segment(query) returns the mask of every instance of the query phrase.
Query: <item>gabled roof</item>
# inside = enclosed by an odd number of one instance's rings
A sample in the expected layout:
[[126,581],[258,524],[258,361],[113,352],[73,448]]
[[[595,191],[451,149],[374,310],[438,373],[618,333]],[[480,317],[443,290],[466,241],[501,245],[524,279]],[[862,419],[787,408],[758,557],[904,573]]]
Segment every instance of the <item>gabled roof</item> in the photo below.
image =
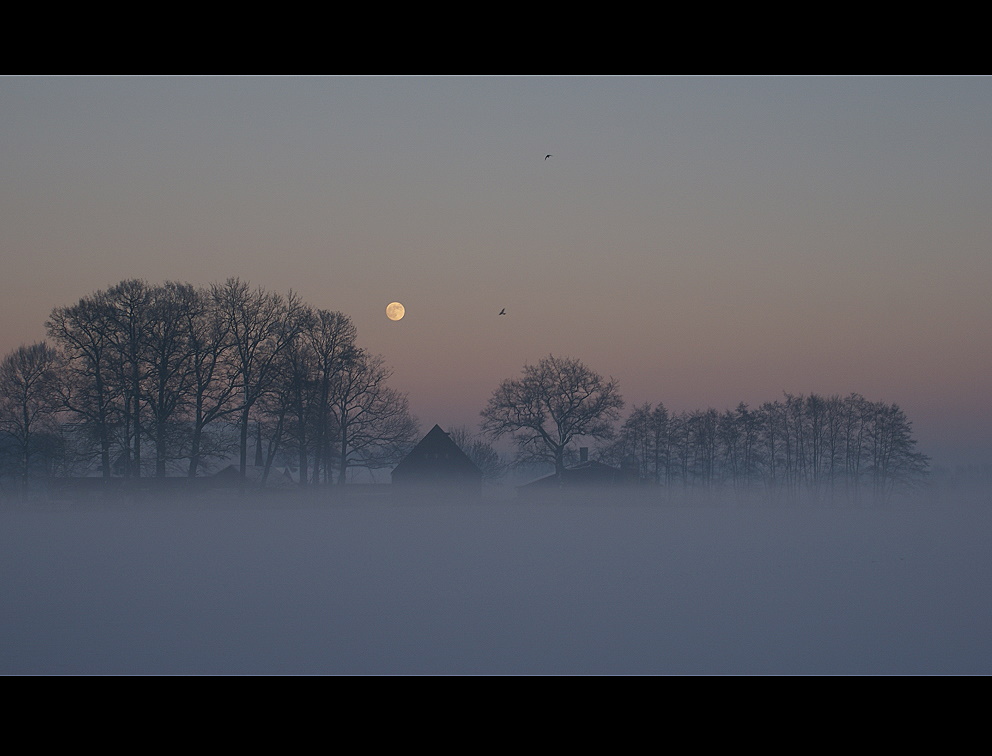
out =
[[[230,464],[210,476],[215,483],[225,485],[232,485],[240,482],[240,464]],[[273,487],[286,486],[295,482],[288,469],[274,466],[270,468],[266,484]],[[247,483],[258,486],[262,482],[265,470],[264,466],[246,465],[245,478]]]
[[393,483],[481,483],[482,472],[439,425],[435,425],[427,434],[392,471]]
[[626,482],[626,477],[623,470],[594,460],[588,460],[572,466],[564,468],[560,482],[555,473],[540,478],[517,488],[522,489],[540,488],[559,484],[571,486],[577,485],[581,486],[590,485],[615,484]]

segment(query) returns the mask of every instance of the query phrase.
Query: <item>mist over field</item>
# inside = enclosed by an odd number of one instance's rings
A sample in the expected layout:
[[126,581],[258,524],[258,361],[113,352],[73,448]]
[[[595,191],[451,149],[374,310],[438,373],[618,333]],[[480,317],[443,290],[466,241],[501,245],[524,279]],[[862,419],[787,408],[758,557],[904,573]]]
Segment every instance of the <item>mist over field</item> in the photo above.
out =
[[988,488],[946,487],[878,506],[641,500],[606,496],[569,503],[486,497],[469,501],[355,496],[328,501],[280,495],[159,500],[141,499],[65,503],[4,504],[0,509],[0,673],[8,674],[979,674],[992,673],[992,604],[992,510]]
[[[992,355],[980,325],[992,322],[992,76],[0,76],[0,208],[0,674],[390,674],[961,674],[992,673],[992,433]],[[427,485],[460,486],[474,498],[425,495]]]

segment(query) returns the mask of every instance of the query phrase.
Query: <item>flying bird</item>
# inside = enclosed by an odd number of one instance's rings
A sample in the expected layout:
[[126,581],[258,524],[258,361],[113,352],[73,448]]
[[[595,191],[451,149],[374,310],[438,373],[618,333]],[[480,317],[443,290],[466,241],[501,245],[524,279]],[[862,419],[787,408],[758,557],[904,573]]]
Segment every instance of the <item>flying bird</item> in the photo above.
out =
[[501,315],[505,315],[506,313],[505,308],[504,308],[497,314]]
[[545,160],[546,160],[554,155],[551,154],[547,154],[545,158]]

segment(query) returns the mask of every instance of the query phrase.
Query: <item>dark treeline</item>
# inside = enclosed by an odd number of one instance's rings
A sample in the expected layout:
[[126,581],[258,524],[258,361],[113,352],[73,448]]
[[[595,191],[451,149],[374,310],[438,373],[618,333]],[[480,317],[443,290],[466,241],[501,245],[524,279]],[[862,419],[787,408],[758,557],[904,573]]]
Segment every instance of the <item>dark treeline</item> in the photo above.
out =
[[[156,285],[131,279],[52,311],[46,325],[49,341],[20,347],[0,361],[0,473],[23,489],[34,479],[95,477],[125,479],[206,476],[233,458],[243,487],[251,469],[254,484],[264,485],[276,464],[300,487],[347,482],[350,468],[380,469],[395,466],[419,439],[419,426],[409,410],[407,397],[388,386],[391,375],[382,358],[358,347],[355,324],[344,313],[312,308],[292,292],[284,296],[233,278],[204,287],[175,282]],[[870,401],[861,396],[785,396],[783,400],[721,412],[711,409],[671,414],[663,404],[636,406],[621,423],[622,398],[615,380],[606,380],[574,358],[548,356],[500,384],[481,413],[481,431],[493,440],[507,435],[517,447],[516,464],[553,468],[561,483],[580,446],[595,443],[598,459],[664,491],[732,491],[742,494],[858,498],[866,492],[876,499],[917,485],[928,473],[928,457],[916,451],[910,423],[898,405]],[[459,427],[451,435],[492,481],[509,467],[488,443]]]
[[17,349],[0,364],[0,424],[8,474],[14,470],[23,486],[32,475],[70,477],[92,474],[129,478],[204,475],[206,466],[237,454],[242,481],[250,464],[262,468],[263,483],[277,457],[293,459],[299,485],[345,481],[350,467],[378,468],[394,464],[416,440],[419,426],[408,410],[408,397],[387,386],[391,373],[381,357],[369,353],[356,344],[356,328],[346,314],[309,307],[292,292],[284,296],[233,278],[203,288],[176,282],[154,285],[130,279],[83,298],[74,305],[54,308],[46,325],[49,341]]
[[866,491],[876,500],[918,485],[928,473],[928,457],[916,451],[909,421],[899,406],[869,401],[856,393],[846,397],[792,396],[751,409],[745,404],[721,413],[714,409],[670,414],[663,404],[636,406],[616,430],[624,404],[614,379],[605,379],[574,358],[549,356],[532,365],[525,365],[519,378],[503,380],[481,413],[483,428],[491,437],[509,436],[517,448],[517,463],[541,463],[554,470],[561,485],[566,483],[567,463],[575,461],[576,445],[595,441],[599,461],[618,469],[623,480],[652,484],[667,491],[686,490],[713,492],[731,490],[742,496],[757,493],[794,499],[804,496],[857,499]]
[[801,496],[854,499],[868,493],[875,500],[914,488],[926,478],[929,462],[927,456],[917,451],[909,420],[897,405],[871,401],[856,393],[845,397],[785,394],[784,400],[767,402],[753,409],[742,403],[735,409],[721,412],[711,409],[671,414],[662,403],[634,407],[612,442],[600,451],[605,462],[635,464],[641,477],[671,490],[681,488],[732,490],[739,493],[781,494],[793,499]]

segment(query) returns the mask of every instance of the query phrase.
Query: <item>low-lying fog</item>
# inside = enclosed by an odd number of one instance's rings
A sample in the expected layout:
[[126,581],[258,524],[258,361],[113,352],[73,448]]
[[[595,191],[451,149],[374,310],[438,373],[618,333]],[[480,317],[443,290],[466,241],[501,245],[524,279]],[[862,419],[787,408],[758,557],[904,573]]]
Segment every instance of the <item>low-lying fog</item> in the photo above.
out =
[[275,497],[201,502],[1,505],[0,510],[0,572],[3,598],[0,619],[0,674],[992,674],[992,509],[988,493],[957,490],[881,507],[682,505],[601,501],[571,504],[506,501],[397,503],[366,497],[329,505]]

